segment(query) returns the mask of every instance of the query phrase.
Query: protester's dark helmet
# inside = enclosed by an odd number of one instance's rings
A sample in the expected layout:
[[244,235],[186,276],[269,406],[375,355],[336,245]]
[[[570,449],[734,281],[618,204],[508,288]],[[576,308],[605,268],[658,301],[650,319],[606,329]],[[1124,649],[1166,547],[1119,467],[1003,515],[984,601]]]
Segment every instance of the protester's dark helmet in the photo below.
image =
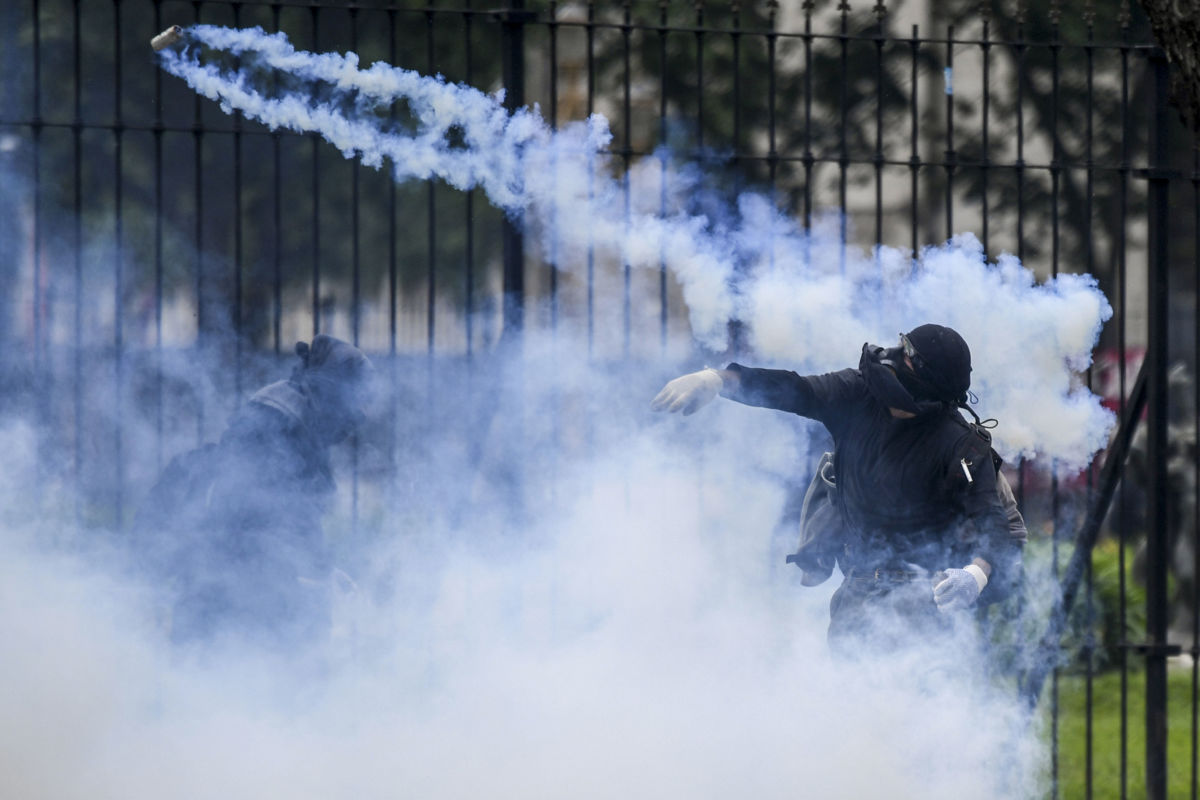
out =
[[911,359],[916,375],[932,387],[937,399],[957,404],[965,403],[970,385],[971,355],[967,342],[954,330],[945,326],[934,324],[923,324],[904,335],[906,353]]

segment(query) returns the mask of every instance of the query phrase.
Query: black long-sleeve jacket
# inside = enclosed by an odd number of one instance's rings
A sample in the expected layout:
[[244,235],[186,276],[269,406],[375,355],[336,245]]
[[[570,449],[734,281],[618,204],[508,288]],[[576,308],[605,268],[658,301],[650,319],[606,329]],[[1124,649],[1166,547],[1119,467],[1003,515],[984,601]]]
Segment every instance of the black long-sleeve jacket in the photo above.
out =
[[823,375],[801,376],[791,371],[751,368],[732,363],[728,368],[740,376],[738,385],[723,392],[726,397],[746,404],[790,412],[819,421],[829,430],[835,443],[837,484],[850,534],[844,562],[857,569],[903,569],[905,565],[917,565],[931,571],[964,566],[977,556],[991,564],[992,575],[980,601],[995,601],[1006,595],[1019,574],[1023,540],[1012,535],[997,493],[995,468],[989,443],[968,426],[957,410],[940,404],[922,404],[921,414],[909,419],[894,417],[871,387],[863,369],[847,369]]

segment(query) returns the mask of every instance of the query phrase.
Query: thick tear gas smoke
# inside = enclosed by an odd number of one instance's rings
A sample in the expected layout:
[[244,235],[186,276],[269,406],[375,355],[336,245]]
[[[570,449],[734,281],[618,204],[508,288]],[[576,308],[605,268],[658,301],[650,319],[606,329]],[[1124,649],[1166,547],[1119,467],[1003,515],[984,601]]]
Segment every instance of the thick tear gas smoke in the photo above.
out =
[[[557,341],[549,345],[530,331],[520,368],[487,399],[499,410],[483,444],[458,440],[474,407],[442,390],[444,427],[412,413],[412,426],[441,427],[436,447],[400,452],[419,487],[420,509],[385,505],[369,542],[345,542],[360,591],[341,599],[329,644],[315,653],[269,653],[218,644],[198,654],[167,648],[158,629],[154,587],[124,577],[97,544],[82,558],[45,545],[65,538],[54,519],[5,518],[0,561],[0,638],[12,655],[0,668],[0,771],[7,794],[29,797],[655,797],[756,797],[891,798],[1039,796],[1043,751],[1022,703],[1008,694],[948,680],[928,666],[949,656],[985,675],[970,652],[914,654],[910,663],[832,663],[824,639],[833,582],[803,590],[774,532],[785,499],[779,476],[793,476],[807,433],[784,416],[719,402],[693,418],[651,421],[647,405],[661,377],[615,382]],[[996,437],[1004,450],[1081,466],[1103,442],[1110,421],[1092,395],[1071,385],[1111,310],[1089,277],[1065,276],[1041,285],[1013,258],[989,264],[977,240],[965,235],[918,255],[881,247],[868,254],[845,249],[833,224],[802,232],[759,194],[743,194],[724,215],[688,213],[699,178],[651,158],[615,179],[603,151],[610,134],[600,117],[552,131],[533,109],[506,112],[499,97],[380,63],[360,71],[355,55],[298,53],[282,35],[198,26],[186,28],[184,51],[163,47],[160,62],[203,94],[269,125],[319,132],[348,156],[391,170],[397,179],[437,177],[463,189],[475,186],[553,244],[564,268],[593,243],[635,267],[667,265],[683,288],[696,338],[711,348],[723,347],[728,320],[740,318],[760,359],[805,371],[852,366],[864,341],[892,344],[897,332],[929,320],[956,326],[972,345],[982,410],[1002,420]],[[2,508],[24,509],[35,473],[31,430],[10,422],[0,428]],[[590,435],[546,436],[565,394],[577,400]],[[498,502],[461,503],[462,486],[491,471],[505,476],[488,484]],[[517,531],[504,521],[505,492],[532,497]],[[203,62],[199,44],[237,56],[241,72]],[[409,128],[390,122],[391,105],[403,100]],[[624,211],[623,180],[634,186],[632,212]],[[264,80],[264,68],[287,74],[289,81]]]
[[[702,187],[696,170],[662,169],[659,159],[646,159],[625,175],[615,176],[604,150],[612,136],[600,115],[553,130],[534,109],[506,110],[503,97],[379,62],[361,70],[356,54],[318,54],[295,50],[284,34],[200,25],[187,28],[184,48],[162,50],[160,63],[199,93],[268,126],[320,134],[348,157],[378,168],[386,161],[396,180],[439,178],[460,189],[480,187],[490,200],[551,240],[545,249],[566,266],[590,248],[611,254],[633,267],[668,268],[681,285],[695,337],[709,348],[723,349],[730,319],[742,320],[758,357],[801,370],[835,369],[853,362],[861,342],[894,343],[897,332],[931,320],[959,329],[973,349],[973,385],[986,413],[1002,421],[994,437],[1001,455],[1053,461],[1066,471],[1081,469],[1105,443],[1114,418],[1086,388],[1073,384],[1073,372],[1087,367],[1101,327],[1113,311],[1091,276],[1066,274],[1041,284],[1013,257],[1007,255],[990,265],[977,238],[967,233],[918,255],[880,245],[870,254],[843,247],[832,224],[807,232],[779,213],[767,197],[747,192],[733,203],[705,202],[705,214],[688,213]],[[388,111],[402,102],[412,120],[404,128],[391,120]],[[200,58],[204,52],[236,56],[237,69]],[[627,209],[622,181],[629,181],[633,208]],[[272,84],[265,76],[281,72],[290,80]]]

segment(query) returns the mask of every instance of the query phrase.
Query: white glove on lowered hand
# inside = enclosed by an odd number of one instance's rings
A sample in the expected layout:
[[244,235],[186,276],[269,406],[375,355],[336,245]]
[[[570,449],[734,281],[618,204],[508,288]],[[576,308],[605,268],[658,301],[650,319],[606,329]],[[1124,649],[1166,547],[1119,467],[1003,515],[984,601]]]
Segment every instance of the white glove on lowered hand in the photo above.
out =
[[934,587],[934,598],[939,611],[944,612],[967,608],[974,604],[988,581],[987,576],[977,564],[971,564],[962,569],[945,569],[945,578]]
[[681,412],[685,415],[690,415],[714,399],[724,385],[720,375],[715,369],[707,368],[698,372],[687,374],[669,381],[650,404],[654,411]]

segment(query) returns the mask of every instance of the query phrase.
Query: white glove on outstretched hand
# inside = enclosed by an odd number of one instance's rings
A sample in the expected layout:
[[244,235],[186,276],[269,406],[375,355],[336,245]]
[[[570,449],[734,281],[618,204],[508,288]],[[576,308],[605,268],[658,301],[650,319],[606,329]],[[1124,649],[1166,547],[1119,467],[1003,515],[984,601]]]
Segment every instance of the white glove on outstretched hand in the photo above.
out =
[[939,611],[944,612],[968,608],[975,602],[986,585],[988,580],[982,569],[974,563],[962,569],[945,569],[945,578],[934,587],[934,598]]
[[720,375],[715,369],[707,368],[700,371],[684,375],[668,382],[651,403],[651,409],[658,411],[681,412],[685,415],[690,415],[714,399],[724,385]]

